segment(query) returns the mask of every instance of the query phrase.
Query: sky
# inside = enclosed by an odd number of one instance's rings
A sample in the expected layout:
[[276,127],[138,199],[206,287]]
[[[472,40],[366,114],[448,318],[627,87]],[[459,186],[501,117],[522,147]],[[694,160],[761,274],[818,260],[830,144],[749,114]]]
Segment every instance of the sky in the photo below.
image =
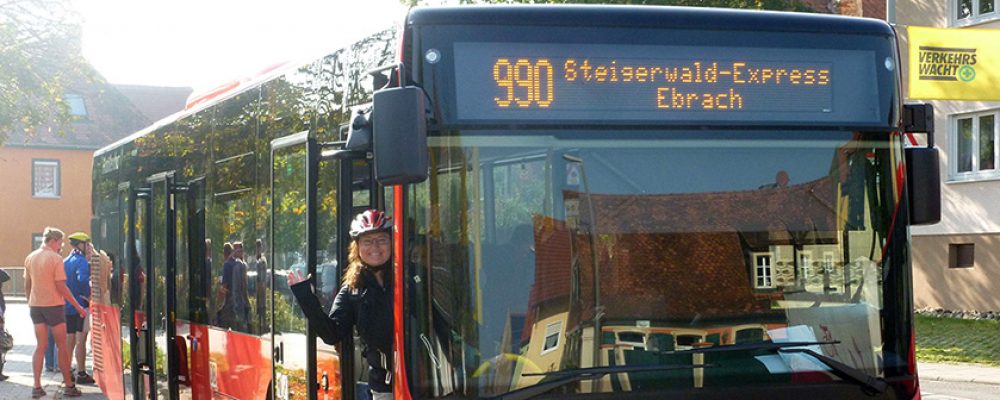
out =
[[389,27],[404,17],[406,9],[396,0],[71,0],[83,22],[83,55],[110,83],[192,87],[196,92],[210,89],[230,81],[250,76],[280,62],[308,59],[326,54],[370,33]]

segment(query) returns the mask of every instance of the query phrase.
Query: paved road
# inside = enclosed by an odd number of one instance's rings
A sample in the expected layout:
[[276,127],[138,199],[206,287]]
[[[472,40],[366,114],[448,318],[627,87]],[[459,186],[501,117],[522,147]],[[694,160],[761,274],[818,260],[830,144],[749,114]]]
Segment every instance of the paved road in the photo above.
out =
[[[11,377],[8,381],[0,382],[0,400],[17,400],[30,399],[33,386],[33,378],[31,370],[32,354],[35,347],[35,341],[33,328],[28,311],[28,306],[23,301],[19,302],[8,299],[7,319],[6,328],[14,337],[15,347],[7,355],[7,360],[3,373]],[[62,376],[57,373],[43,373],[42,383],[48,395],[45,399],[60,399],[59,388],[62,383]],[[89,400],[106,399],[95,385],[79,385],[84,395],[75,399]],[[88,359],[88,370],[92,365]]]
[[1000,400],[1000,386],[967,382],[952,382],[942,381],[922,380],[920,384],[923,400]]

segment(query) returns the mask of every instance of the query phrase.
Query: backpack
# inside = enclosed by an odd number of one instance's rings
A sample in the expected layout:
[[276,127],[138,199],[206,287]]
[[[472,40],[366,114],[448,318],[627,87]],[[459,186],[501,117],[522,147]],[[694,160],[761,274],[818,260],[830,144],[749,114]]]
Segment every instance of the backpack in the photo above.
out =
[[5,353],[9,351],[13,348],[14,344],[13,338],[11,334],[5,329],[0,330],[0,352]]

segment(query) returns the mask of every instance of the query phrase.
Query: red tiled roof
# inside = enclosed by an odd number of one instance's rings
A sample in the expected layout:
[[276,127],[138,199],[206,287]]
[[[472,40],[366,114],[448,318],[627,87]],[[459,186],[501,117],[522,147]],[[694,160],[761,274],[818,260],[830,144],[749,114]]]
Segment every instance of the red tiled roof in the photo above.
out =
[[[565,192],[566,198],[580,197],[579,210],[588,210],[587,202],[593,198],[597,221],[596,226],[599,234],[616,233],[643,233],[725,232],[800,231],[833,230],[835,226],[835,187],[831,178],[825,178],[783,188],[730,192],[671,194],[659,195],[612,195]],[[580,211],[580,223],[589,223],[590,216],[586,212]]]
[[887,4],[885,0],[863,0],[863,16],[865,17],[883,20],[887,19],[886,18],[886,8]]
[[78,83],[67,88],[68,93],[79,94],[83,99],[87,115],[61,128],[54,126],[42,126],[29,134],[19,130],[10,133],[5,145],[36,147],[59,147],[89,149],[96,149],[113,142],[143,128],[151,122],[141,114],[131,102],[111,86],[101,82],[91,84]]
[[[860,4],[863,17],[885,20],[886,16],[886,0],[860,0]],[[820,13],[838,13],[838,8],[848,6],[847,1],[837,8],[835,0],[797,0],[802,4]]]
[[[597,221],[596,228],[598,260],[601,270],[601,303],[607,319],[684,320],[722,318],[740,315],[770,313],[770,300],[781,295],[755,292],[744,251],[749,239],[740,235],[773,232],[806,232],[835,230],[835,187],[831,177],[788,187],[737,192],[649,195],[613,195],[564,192],[566,198],[582,197],[580,203],[593,199]],[[562,221],[536,215],[534,223],[536,254],[535,283],[530,293],[529,310],[522,339],[528,337],[536,308],[544,303],[569,299],[572,274],[570,239],[581,268],[579,272],[580,319],[591,319],[594,291],[590,233],[584,228],[572,230]],[[588,224],[588,216],[581,212],[581,226]],[[580,204],[579,210],[589,210],[587,204]]]
[[549,217],[535,215],[534,221],[535,243],[535,261],[536,265],[534,283],[530,292],[529,309],[536,305],[550,301],[561,299],[569,296],[571,275],[570,266],[571,261],[570,242],[572,236],[564,221],[556,220]]

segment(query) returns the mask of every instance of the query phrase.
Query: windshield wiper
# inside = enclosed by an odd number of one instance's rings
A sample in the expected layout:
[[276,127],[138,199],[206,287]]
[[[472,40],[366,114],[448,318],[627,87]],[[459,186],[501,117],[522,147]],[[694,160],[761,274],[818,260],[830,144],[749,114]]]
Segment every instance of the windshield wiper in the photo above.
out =
[[598,379],[608,374],[615,373],[646,372],[706,368],[716,367],[710,363],[701,365],[653,365],[631,366],[615,366],[582,368],[550,372],[522,374],[522,376],[542,376],[555,379],[549,380],[544,380],[539,383],[505,393],[497,396],[484,398],[484,400],[524,400],[529,399],[570,383],[591,379]]
[[763,349],[783,353],[803,353],[811,356],[832,370],[834,374],[842,378],[859,384],[866,388],[866,392],[873,394],[879,394],[884,393],[888,386],[884,380],[819,353],[802,347],[829,344],[839,344],[841,341],[806,341],[804,342],[766,342],[719,346],[687,350],[660,352],[660,354],[684,354],[699,353],[722,352]]
[[661,351],[657,354],[673,355],[680,354],[709,353],[714,352],[725,352],[763,349],[764,350],[778,351],[790,347],[799,347],[830,344],[839,344],[841,341],[801,341],[799,342],[760,342],[708,347],[696,348],[687,350],[667,351]]
[[840,362],[832,358],[816,352],[812,350],[803,348],[796,348],[792,349],[779,349],[778,352],[791,353],[801,353],[808,354],[833,370],[834,374],[848,380],[853,381],[867,388],[866,393],[871,395],[884,393],[887,389],[888,385],[883,379],[868,374],[863,371]]

